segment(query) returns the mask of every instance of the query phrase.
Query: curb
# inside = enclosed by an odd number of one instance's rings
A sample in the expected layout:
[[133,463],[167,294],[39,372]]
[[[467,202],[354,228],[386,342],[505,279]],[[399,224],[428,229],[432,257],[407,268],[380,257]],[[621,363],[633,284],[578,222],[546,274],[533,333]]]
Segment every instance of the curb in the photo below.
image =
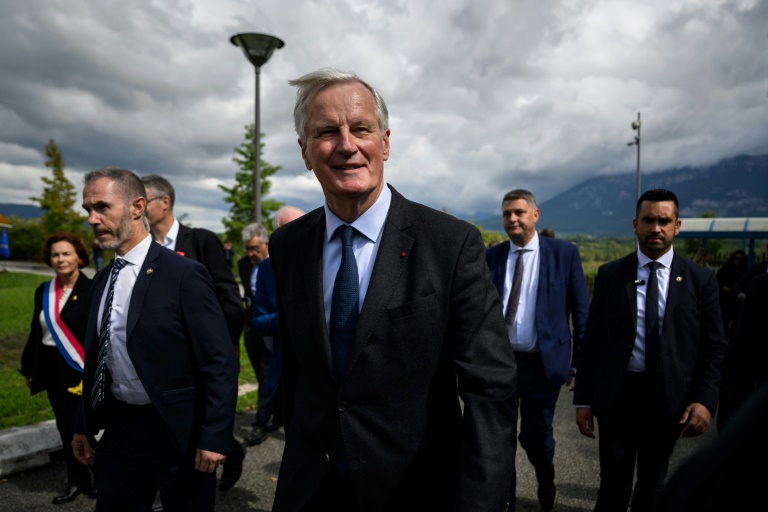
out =
[[51,462],[50,454],[62,448],[61,440],[54,420],[49,420],[40,423],[7,429],[0,431],[0,478],[16,473],[46,465]]
[[[15,473],[51,464],[51,453],[62,449],[61,439],[54,420],[49,420],[40,423],[0,430],[0,479]],[[251,383],[245,383],[239,387],[238,394],[239,396],[257,389],[258,385]]]

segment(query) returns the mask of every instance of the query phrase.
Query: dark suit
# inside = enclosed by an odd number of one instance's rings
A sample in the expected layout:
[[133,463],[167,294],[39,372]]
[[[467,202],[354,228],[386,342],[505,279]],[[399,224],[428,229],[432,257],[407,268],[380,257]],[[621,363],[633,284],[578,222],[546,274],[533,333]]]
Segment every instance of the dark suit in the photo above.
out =
[[[235,354],[239,355],[240,341],[245,315],[240,290],[235,280],[223,246],[218,237],[211,231],[199,228],[190,228],[180,223],[174,251],[183,256],[199,262],[205,266],[211,276],[218,300],[228,326],[231,341]],[[231,478],[237,481],[242,471],[242,461],[245,456],[244,448],[233,436],[231,445],[232,450],[224,465],[224,469],[222,473],[222,483]],[[239,357],[237,359],[239,369]]]
[[257,266],[253,264],[248,256],[243,256],[238,261],[238,270],[244,291],[243,298],[246,308],[244,330],[244,345],[250,362],[255,371],[259,387],[263,386],[263,378],[262,374],[266,372],[262,359],[263,351],[263,338],[252,330],[254,290],[251,281],[253,269]]
[[740,326],[734,334],[722,363],[722,379],[719,410],[717,419],[718,439],[692,456],[671,477],[662,495],[658,512],[713,512],[727,510],[751,510],[764,499],[765,470],[761,470],[768,455],[768,437],[765,432],[765,426],[768,421],[768,343],[768,273],[754,278],[748,292]]
[[243,256],[238,261],[238,271],[244,291],[243,295],[248,298],[249,301],[252,301],[254,294],[251,283],[251,277],[253,269],[255,266],[248,256]]
[[[316,492],[329,469],[339,438],[342,434],[358,511],[458,510],[503,511],[514,462],[514,399],[516,368],[506,334],[498,294],[494,291],[483,259],[484,247],[478,231],[467,223],[407,200],[392,188],[392,198],[342,383],[335,376],[324,312],[322,256],[325,232],[325,209],[319,208],[274,231],[270,243],[270,257],[277,286],[277,302],[282,350],[286,442],[279,475],[274,507],[276,512],[301,510]],[[459,395],[464,403],[463,419]]]
[[276,292],[270,257],[259,262],[256,287],[253,305],[252,329],[257,336],[271,339],[271,347],[266,346],[261,349],[268,353],[266,372],[263,377],[263,385],[259,387],[256,424],[268,430],[280,424],[279,415],[279,400],[280,392],[279,388],[280,374],[280,344],[277,317]]
[[631,493],[636,451],[638,459],[638,480],[632,500],[632,511],[650,510],[663,485],[669,459],[682,428],[678,423],[684,409],[693,402],[702,403],[713,415],[717,405],[720,380],[720,364],[726,345],[719,306],[718,285],[713,272],[675,254],[672,261],[662,331],[661,373],[627,372],[636,337],[638,256],[633,253],[623,258],[601,266],[596,280],[574,394],[574,404],[590,406],[599,426],[601,481],[596,510],[625,510]]
[[731,418],[760,385],[768,379],[768,332],[768,274],[763,273],[752,280],[745,302],[740,322],[729,345],[722,363],[722,379],[720,399],[720,407],[717,420],[718,430],[724,429]]
[[179,223],[179,229],[175,246],[175,251],[185,257],[190,258],[203,264],[210,274],[216,291],[217,297],[223,311],[228,327],[232,344],[239,349],[240,337],[243,329],[244,313],[240,291],[226,259],[226,253],[221,242],[215,234],[208,230],[197,228],[191,228]]
[[734,293],[737,295],[743,293],[747,293],[753,280],[758,276],[765,274],[768,270],[768,260],[756,263],[741,277],[734,282]]
[[[233,430],[237,395],[237,369],[224,318],[207,270],[201,264],[178,255],[152,241],[131,294],[126,327],[128,353],[138,376],[151,401],[149,406],[133,406],[117,400],[108,392],[106,404],[94,411],[90,400],[97,362],[98,332],[96,320],[112,265],[95,277],[91,299],[91,318],[85,336],[85,366],[81,410],[76,431],[90,436],[105,428],[96,455],[96,463],[99,468],[99,507],[106,510],[129,503],[147,483],[138,479],[151,475],[158,485],[166,510],[173,510],[182,503],[212,503],[215,498],[215,473],[199,473],[193,469],[196,448],[219,453],[229,453]],[[104,497],[103,488],[118,502],[112,503]]]
[[[35,290],[34,310],[30,327],[30,333],[21,358],[21,374],[31,378],[30,394],[34,395],[45,390],[54,413],[57,427],[61,438],[67,467],[67,477],[68,485],[85,489],[91,486],[91,477],[88,468],[75,459],[71,444],[75,428],[75,421],[81,396],[69,390],[78,388],[82,379],[82,372],[76,370],[67,363],[57,347],[50,347],[42,344],[43,332],[40,322],[45,282]],[[92,281],[81,271],[68,299],[60,310],[60,318],[75,338],[81,343],[84,338],[89,316],[89,307],[88,298]]]
[[[581,348],[589,306],[589,296],[577,247],[573,243],[539,236],[539,266],[538,285],[535,309],[535,321],[538,355],[517,354],[516,360],[518,367],[518,400],[521,410],[520,442],[536,471],[539,482],[553,481],[555,475],[554,460],[555,442],[553,434],[553,420],[561,386],[568,382],[571,367],[576,367]],[[503,243],[487,249],[486,260],[491,272],[491,278],[499,294],[503,298],[510,243]],[[515,492],[515,479],[510,487],[510,504],[514,504]],[[573,323],[573,336],[570,327],[571,319]]]

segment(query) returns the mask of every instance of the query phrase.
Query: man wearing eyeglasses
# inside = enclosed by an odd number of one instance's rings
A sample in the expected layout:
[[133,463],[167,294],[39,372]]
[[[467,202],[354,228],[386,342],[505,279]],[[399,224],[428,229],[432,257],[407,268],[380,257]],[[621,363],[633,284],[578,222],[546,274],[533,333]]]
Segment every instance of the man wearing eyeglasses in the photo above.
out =
[[[153,239],[163,246],[178,253],[201,263],[208,269],[216,289],[216,293],[227,323],[235,355],[239,353],[239,342],[245,313],[243,309],[238,285],[226,260],[226,254],[222,244],[216,235],[211,231],[199,228],[190,228],[180,223],[173,215],[173,208],[175,201],[175,192],[171,183],[163,177],[156,174],[148,174],[141,178],[147,194],[147,218]],[[232,443],[232,450],[223,466],[219,490],[225,492],[234,486],[241,476],[245,449],[234,437]]]

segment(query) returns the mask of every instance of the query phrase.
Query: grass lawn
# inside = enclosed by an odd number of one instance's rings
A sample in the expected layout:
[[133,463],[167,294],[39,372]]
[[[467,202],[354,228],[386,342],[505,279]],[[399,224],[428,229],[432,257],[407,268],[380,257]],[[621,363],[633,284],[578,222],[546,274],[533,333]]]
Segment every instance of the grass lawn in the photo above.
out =
[[[54,419],[45,392],[31,397],[25,383],[24,377],[18,373],[21,355],[28,336],[30,323],[34,308],[34,292],[39,284],[50,279],[50,277],[28,274],[0,272],[0,429],[4,429]],[[241,371],[239,377],[239,383],[256,383],[255,374],[247,357],[241,338],[240,362]],[[239,397],[237,412],[255,411],[258,394],[254,391]]]

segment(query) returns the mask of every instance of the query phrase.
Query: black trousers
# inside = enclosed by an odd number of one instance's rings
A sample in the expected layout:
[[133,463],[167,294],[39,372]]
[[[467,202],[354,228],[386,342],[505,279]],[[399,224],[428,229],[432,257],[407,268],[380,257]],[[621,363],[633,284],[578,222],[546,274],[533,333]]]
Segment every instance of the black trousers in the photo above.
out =
[[[605,413],[597,417],[600,469],[600,484],[595,512],[625,512],[631,500],[632,512],[651,512],[662,490],[669,465],[669,460],[682,429],[678,423],[679,419],[669,413],[662,373],[641,373],[627,372],[615,404]],[[633,490],[635,464],[637,464],[637,480]]]
[[189,511],[214,511],[216,478],[215,473],[201,473],[194,469],[195,447],[190,448],[186,453],[179,453],[174,446],[163,422],[152,405],[136,406],[112,399],[104,406],[109,408],[108,420],[96,452],[97,512],[137,512],[150,510],[154,499],[154,489],[159,489],[164,512]]
[[76,386],[75,380],[67,384],[72,372],[56,347],[45,347],[41,352],[41,371],[45,373],[48,384],[46,391],[49,402],[54,413],[56,424],[62,443],[62,449],[67,470],[67,485],[87,489],[91,487],[92,483],[91,470],[76,459],[71,445],[75,428],[75,419],[77,415],[81,397],[70,390]]

